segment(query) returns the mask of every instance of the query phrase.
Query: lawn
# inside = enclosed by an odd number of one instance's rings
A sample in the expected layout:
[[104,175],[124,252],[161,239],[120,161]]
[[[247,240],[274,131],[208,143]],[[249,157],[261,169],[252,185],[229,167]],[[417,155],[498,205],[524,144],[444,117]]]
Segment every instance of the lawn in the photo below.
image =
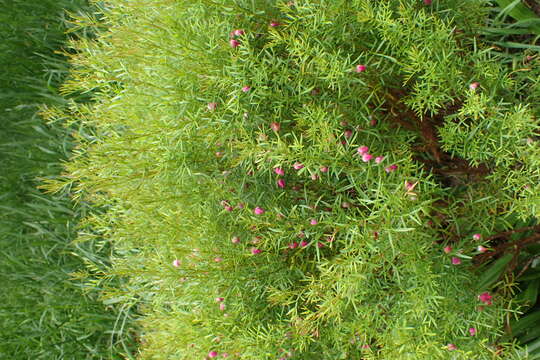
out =
[[[0,359],[120,359],[120,353],[126,353],[123,344],[129,349],[128,325],[122,332],[122,322],[131,316],[129,312],[107,309],[95,292],[87,293],[83,281],[72,281],[72,273],[85,269],[84,257],[88,256],[98,261],[109,264],[109,248],[98,244],[73,245],[78,221],[88,212],[88,204],[81,203],[75,208],[66,194],[46,195],[36,187],[43,182],[38,179],[57,176],[62,168],[62,164],[70,155],[73,144],[70,134],[71,130],[59,125],[47,125],[39,115],[41,105],[64,106],[68,100],[58,94],[58,87],[67,77],[69,69],[65,56],[59,54],[66,38],[68,12],[90,11],[85,1],[41,0],[37,2],[14,0],[0,0],[0,33],[2,40],[0,44],[0,87],[2,94],[0,98],[0,157],[3,169],[0,178],[0,241],[2,249],[0,257],[0,282],[3,287],[0,293]],[[71,96],[72,101],[89,101],[89,96]]]

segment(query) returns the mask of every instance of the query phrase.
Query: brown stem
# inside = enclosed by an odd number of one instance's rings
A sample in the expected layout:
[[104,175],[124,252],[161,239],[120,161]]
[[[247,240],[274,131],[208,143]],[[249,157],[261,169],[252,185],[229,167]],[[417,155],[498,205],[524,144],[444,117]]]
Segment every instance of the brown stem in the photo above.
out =
[[435,161],[429,161],[419,160],[425,163],[431,171],[444,175],[454,175],[471,174],[484,175],[489,173],[489,168],[482,164],[477,167],[472,167],[466,160],[453,157],[443,152],[440,147],[437,127],[441,125],[444,121],[445,116],[455,113],[462,105],[462,101],[456,101],[447,105],[444,109],[441,109],[435,116],[419,116],[413,111],[406,106],[402,100],[407,94],[405,90],[396,88],[389,88],[385,94],[389,108],[387,113],[392,124],[419,133],[423,141],[422,148],[424,152],[429,152]]
[[503,237],[507,237],[515,233],[519,233],[529,231],[529,230],[540,231],[540,225],[533,225],[535,226],[531,226],[515,229],[514,229],[499,233],[491,236],[485,239],[485,241],[490,241],[499,238]]
[[[499,245],[492,251],[477,255],[473,258],[473,262],[478,266],[482,264],[488,260],[496,255],[506,252],[509,248],[513,248],[516,253],[520,252],[522,248],[526,246],[536,242],[540,242],[540,233],[536,233],[528,237],[512,242],[503,243]],[[513,230],[505,233],[512,233],[516,232],[527,231],[522,229],[516,229],[522,231],[517,231]],[[534,227],[530,227],[526,230],[530,230],[530,228],[536,228]]]

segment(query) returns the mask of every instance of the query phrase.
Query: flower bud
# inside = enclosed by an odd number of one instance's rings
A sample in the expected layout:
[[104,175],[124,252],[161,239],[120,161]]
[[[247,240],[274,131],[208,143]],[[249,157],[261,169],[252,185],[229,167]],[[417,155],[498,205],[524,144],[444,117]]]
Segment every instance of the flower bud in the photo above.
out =
[[369,149],[367,146],[362,146],[357,149],[358,154],[362,155],[368,153]]
[[359,73],[364,72],[366,70],[366,66],[361,64],[359,65],[357,65],[356,68],[356,72]]

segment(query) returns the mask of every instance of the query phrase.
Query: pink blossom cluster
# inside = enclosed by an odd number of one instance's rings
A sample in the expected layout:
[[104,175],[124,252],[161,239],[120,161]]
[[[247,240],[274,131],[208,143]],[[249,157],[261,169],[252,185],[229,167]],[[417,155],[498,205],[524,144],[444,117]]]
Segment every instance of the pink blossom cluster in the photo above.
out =
[[[374,158],[375,163],[378,164],[382,163],[385,158],[385,156],[378,156],[374,157],[373,155],[369,153],[369,147],[365,146],[361,146],[357,148],[357,154],[361,156],[363,162],[369,162]],[[395,164],[393,164],[385,168],[385,171],[388,173],[395,171],[399,167]]]
[[237,39],[237,38],[242,36],[245,35],[245,31],[241,29],[237,29],[232,31],[231,30],[229,43],[232,48],[237,48],[240,44],[240,43]]

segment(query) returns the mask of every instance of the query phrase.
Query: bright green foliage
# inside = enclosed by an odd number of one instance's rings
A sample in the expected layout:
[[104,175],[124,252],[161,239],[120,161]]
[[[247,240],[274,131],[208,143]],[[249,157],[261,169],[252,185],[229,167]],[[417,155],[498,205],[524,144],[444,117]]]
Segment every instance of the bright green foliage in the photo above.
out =
[[65,0],[0,0],[0,108],[0,161],[2,168],[0,175],[0,278],[0,358],[8,360],[29,359],[55,360],[118,359],[125,350],[123,344],[129,344],[129,337],[125,335],[129,327],[121,324],[131,316],[128,311],[117,312],[106,308],[97,298],[97,294],[84,294],[82,281],[71,282],[71,273],[85,267],[80,255],[107,264],[107,241],[70,245],[76,234],[75,226],[77,219],[85,216],[88,206],[82,205],[74,209],[66,193],[48,196],[35,188],[40,184],[38,177],[57,176],[61,169],[60,161],[68,158],[72,143],[69,130],[59,126],[47,126],[37,114],[41,104],[60,105],[66,101],[57,94],[57,87],[68,75],[68,65],[65,57],[54,52],[61,50],[67,28],[66,11],[74,12],[88,5],[85,1]]
[[[109,292],[110,301],[140,302],[144,305],[142,359],[204,359],[211,350],[235,359],[277,359],[291,352],[294,359],[521,359],[513,345],[499,341],[505,319],[514,310],[503,282],[493,296],[493,304],[482,304],[477,295],[486,290],[477,286],[471,260],[478,245],[496,245],[472,239],[474,232],[489,236],[514,227],[518,220],[537,217],[540,186],[536,138],[539,95],[533,67],[524,68],[518,63],[504,65],[476,35],[489,14],[484,1],[458,0],[425,6],[422,1],[314,0],[281,1],[259,0],[139,1],[114,0],[106,7],[103,23],[110,28],[96,42],[82,41],[72,45],[83,52],[72,59],[77,69],[64,91],[96,91],[95,106],[71,106],[70,114],[50,113],[52,119],[82,120],[78,153],[67,166],[64,180],[50,185],[51,190],[73,184],[75,199],[86,199],[108,208],[107,213],[87,219],[95,231],[80,240],[101,236],[114,241],[116,256],[109,275],[127,277],[126,288]],[[370,153],[384,160],[364,162],[356,149],[368,145]],[[92,18],[80,18],[82,26],[98,26]],[[359,63],[367,66],[364,72],[354,71]],[[234,37],[234,29],[243,29],[245,34]],[[275,173],[277,167],[284,169],[284,177]],[[240,46],[229,45],[233,36]],[[275,182],[284,179],[284,190]],[[266,211],[255,215],[257,206]]]

